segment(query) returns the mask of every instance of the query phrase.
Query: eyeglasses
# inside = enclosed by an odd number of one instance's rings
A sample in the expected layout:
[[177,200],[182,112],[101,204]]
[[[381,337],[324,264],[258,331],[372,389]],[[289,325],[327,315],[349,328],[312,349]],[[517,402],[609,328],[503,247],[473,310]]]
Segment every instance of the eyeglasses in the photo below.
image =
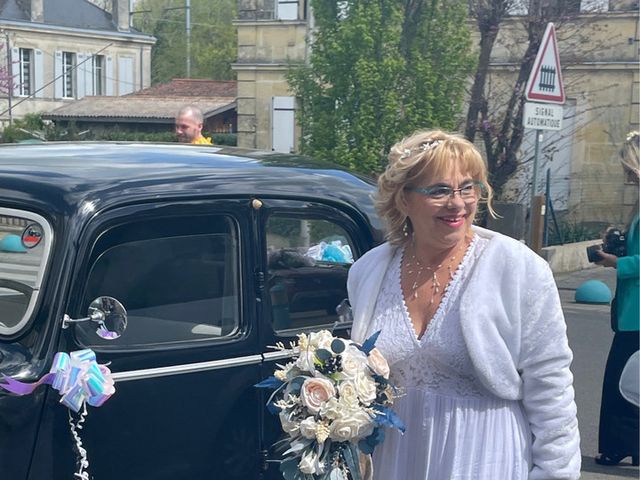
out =
[[407,190],[419,193],[433,200],[446,200],[449,198],[454,198],[455,194],[458,193],[465,203],[471,203],[477,200],[483,188],[482,182],[475,181],[459,188],[455,189],[445,185],[438,185],[430,187],[423,187],[407,188]]

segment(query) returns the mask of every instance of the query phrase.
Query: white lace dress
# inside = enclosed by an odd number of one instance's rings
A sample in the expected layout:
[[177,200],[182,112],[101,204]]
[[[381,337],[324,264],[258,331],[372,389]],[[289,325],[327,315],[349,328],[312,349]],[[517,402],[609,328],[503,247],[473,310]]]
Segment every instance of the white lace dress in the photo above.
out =
[[526,480],[530,468],[531,433],[519,402],[503,400],[490,393],[475,378],[472,365],[461,332],[459,313],[460,294],[475,262],[488,241],[476,235],[447,288],[438,310],[421,338],[417,338],[406,307],[400,284],[400,268],[403,251],[398,249],[386,273],[374,312],[374,320],[368,334],[382,330],[376,344],[390,364],[392,380],[405,394],[397,400],[394,409],[406,424],[406,432],[403,436],[396,429],[387,429],[385,441],[377,447],[373,455],[375,480]]

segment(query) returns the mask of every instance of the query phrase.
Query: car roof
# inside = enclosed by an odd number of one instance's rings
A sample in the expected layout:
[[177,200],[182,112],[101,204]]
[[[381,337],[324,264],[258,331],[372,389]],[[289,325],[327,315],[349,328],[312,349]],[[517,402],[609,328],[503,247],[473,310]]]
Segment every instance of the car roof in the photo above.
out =
[[237,148],[167,144],[77,142],[73,143],[45,143],[38,145],[0,145],[0,202],[10,206],[31,206],[51,215],[72,214],[91,203],[93,210],[144,199],[152,199],[209,196],[274,196],[305,199],[320,198],[348,204],[360,212],[377,230],[380,226],[372,206],[371,194],[374,189],[372,181],[330,164],[315,161],[303,156]]

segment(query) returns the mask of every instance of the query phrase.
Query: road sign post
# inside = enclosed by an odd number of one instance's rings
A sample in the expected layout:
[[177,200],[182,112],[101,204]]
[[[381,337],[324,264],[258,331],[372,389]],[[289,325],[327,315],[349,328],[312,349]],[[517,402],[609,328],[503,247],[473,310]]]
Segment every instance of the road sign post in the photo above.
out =
[[535,129],[535,151],[533,160],[529,218],[528,245],[533,248],[537,236],[534,230],[540,230],[533,227],[539,223],[540,208],[535,208],[537,204],[536,193],[538,163],[541,137],[544,130],[560,130],[562,126],[563,109],[561,105],[565,102],[565,97],[555,31],[553,23],[548,23],[545,31],[530,75],[525,90],[525,96],[528,101],[524,106],[523,119],[523,127]]

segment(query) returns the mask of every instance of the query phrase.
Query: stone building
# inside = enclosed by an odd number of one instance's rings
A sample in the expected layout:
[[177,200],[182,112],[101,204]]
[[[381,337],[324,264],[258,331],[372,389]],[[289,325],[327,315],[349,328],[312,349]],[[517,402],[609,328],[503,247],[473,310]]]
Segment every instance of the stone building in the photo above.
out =
[[0,5],[0,28],[4,34],[0,40],[4,44],[0,56],[0,65],[7,65],[11,79],[9,91],[2,92],[0,121],[7,122],[10,117],[19,117],[32,112],[49,111],[70,101],[93,95],[117,96],[135,92],[150,85],[150,70],[151,48],[155,42],[154,37],[138,32],[130,27],[130,0],[109,0],[102,3],[109,7],[107,11],[86,0],[1,0]]
[[[554,209],[571,222],[622,223],[636,199],[635,189],[624,183],[616,152],[628,131],[639,129],[640,115],[638,49],[640,42],[638,2],[634,0],[583,0],[575,3],[575,12],[561,25],[556,25],[567,101],[564,107],[564,126],[560,132],[546,132],[542,137],[538,192],[543,193],[546,170],[550,169],[550,183]],[[313,28],[313,16],[306,0],[238,0],[238,59],[234,67],[238,82],[238,145],[245,147],[282,151],[297,150],[300,132],[295,121],[296,102],[288,88],[285,76],[289,64],[307,60],[308,48],[305,40]],[[506,95],[513,86],[516,69],[527,42],[524,24],[527,1],[523,0],[503,25],[492,55],[489,87],[495,96]],[[531,159],[533,154],[534,130],[528,130],[521,153],[523,167],[510,182],[507,200],[528,205],[530,195]]]

